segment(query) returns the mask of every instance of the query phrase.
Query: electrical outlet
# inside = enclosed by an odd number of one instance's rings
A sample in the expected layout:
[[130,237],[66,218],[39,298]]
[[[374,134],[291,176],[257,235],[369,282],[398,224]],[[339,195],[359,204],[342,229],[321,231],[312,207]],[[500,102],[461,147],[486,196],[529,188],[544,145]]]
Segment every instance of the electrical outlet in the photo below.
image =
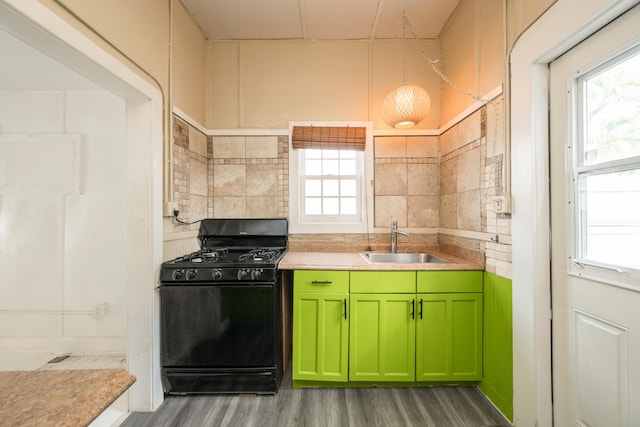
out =
[[106,303],[102,303],[95,306],[94,307],[94,313],[96,318],[102,318],[107,315],[109,309],[109,305]]
[[501,196],[496,196],[494,199],[494,209],[496,213],[511,213],[511,201],[510,196],[507,196],[503,195]]

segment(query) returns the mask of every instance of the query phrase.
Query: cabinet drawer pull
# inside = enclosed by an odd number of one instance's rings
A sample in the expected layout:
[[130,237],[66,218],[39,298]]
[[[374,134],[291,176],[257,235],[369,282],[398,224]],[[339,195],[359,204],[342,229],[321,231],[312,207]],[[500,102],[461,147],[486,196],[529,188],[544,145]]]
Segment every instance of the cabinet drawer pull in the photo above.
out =
[[313,280],[315,281],[311,281],[311,284],[316,285],[327,285],[332,284],[332,281],[317,281]]

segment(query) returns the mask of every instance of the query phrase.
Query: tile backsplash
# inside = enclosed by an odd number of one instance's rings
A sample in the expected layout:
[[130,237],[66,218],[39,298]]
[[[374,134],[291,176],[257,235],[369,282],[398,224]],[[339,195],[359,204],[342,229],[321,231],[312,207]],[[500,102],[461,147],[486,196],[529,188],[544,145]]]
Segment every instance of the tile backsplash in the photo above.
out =
[[[389,249],[388,229],[391,221],[398,221],[398,227],[412,229],[411,237],[400,237],[399,244],[404,251],[437,249],[485,265],[488,271],[506,277],[511,275],[511,260],[510,215],[494,213],[493,198],[502,194],[503,154],[492,136],[487,143],[487,115],[491,122],[490,129],[498,128],[498,109],[483,107],[439,136],[379,136],[374,138],[374,234],[334,235],[290,235],[290,245],[293,249],[318,251],[385,250]],[[289,149],[287,136],[206,136],[178,117],[174,115],[174,201],[180,212],[180,218],[188,222],[207,217],[253,218],[258,217],[287,217],[289,193],[288,172]],[[187,231],[198,227],[181,225],[165,218],[165,232]]]

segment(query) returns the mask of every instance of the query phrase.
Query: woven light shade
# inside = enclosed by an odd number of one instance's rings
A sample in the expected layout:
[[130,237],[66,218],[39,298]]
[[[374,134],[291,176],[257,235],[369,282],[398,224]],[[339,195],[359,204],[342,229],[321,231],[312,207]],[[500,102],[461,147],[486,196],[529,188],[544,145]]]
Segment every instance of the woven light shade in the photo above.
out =
[[412,127],[424,119],[430,108],[430,98],[426,91],[417,85],[402,85],[392,90],[385,98],[382,105],[382,111],[383,117],[386,123],[395,128],[404,129]]

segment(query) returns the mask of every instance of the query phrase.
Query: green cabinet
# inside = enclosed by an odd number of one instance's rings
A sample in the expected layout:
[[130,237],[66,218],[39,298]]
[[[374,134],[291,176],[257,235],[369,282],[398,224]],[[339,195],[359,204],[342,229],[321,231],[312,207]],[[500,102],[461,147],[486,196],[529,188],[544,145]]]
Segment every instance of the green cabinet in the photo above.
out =
[[387,271],[383,272],[351,272],[351,299],[350,308],[349,381],[406,381],[413,382],[415,378],[415,310],[416,306],[415,291],[415,272],[407,271]]
[[483,271],[337,271],[295,270],[294,275],[293,359],[292,380],[344,382],[440,382],[477,381],[482,379]]
[[294,271],[294,295],[292,375],[293,380],[329,381],[344,382],[348,381],[348,355],[349,325],[348,320],[349,294],[349,271],[313,271]]
[[418,309],[416,331],[416,381],[476,381],[482,379],[482,314],[483,308],[482,271],[467,271],[439,272],[417,272],[417,287],[418,291],[417,300]]

